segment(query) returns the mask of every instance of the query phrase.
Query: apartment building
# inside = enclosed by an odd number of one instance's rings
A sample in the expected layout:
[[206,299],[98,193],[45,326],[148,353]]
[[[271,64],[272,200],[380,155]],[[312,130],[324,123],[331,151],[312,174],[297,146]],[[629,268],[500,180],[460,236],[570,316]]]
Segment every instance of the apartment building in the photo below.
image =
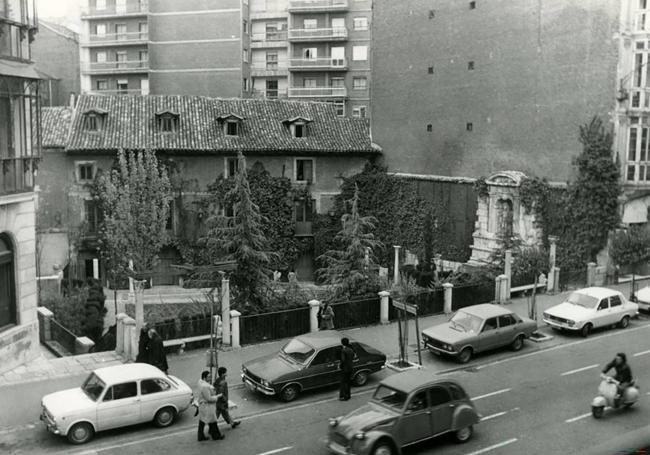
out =
[[246,2],[239,0],[89,0],[82,12],[83,26],[80,57],[82,92],[87,93],[114,94],[170,94],[239,97],[247,92],[250,78],[247,60],[242,50],[249,46],[241,30],[248,13]]
[[0,268],[0,374],[40,355],[37,313],[35,217],[35,179],[40,151],[38,77],[32,61],[31,44],[37,32],[37,18],[34,0],[0,0]]
[[250,33],[251,89],[253,96],[267,98],[287,98],[295,100],[329,102],[335,104],[339,116],[369,117],[370,86],[371,76],[371,34],[372,0],[250,0],[250,21],[248,25]]

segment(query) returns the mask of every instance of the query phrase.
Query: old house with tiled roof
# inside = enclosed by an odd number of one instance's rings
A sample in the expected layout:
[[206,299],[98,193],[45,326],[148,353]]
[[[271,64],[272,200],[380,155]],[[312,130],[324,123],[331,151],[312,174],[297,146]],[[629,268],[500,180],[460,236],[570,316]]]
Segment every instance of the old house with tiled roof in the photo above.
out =
[[[359,172],[368,160],[379,156],[380,148],[371,141],[369,126],[365,119],[337,117],[335,106],[325,103],[295,102],[276,100],[244,99],[219,99],[203,97],[150,95],[146,96],[102,96],[82,95],[74,108],[45,108],[43,114],[44,173],[40,175],[42,231],[53,237],[58,229],[69,231],[83,222],[89,232],[97,227],[98,215],[90,198],[90,185],[99,169],[109,169],[118,150],[154,149],[160,158],[172,160],[186,183],[184,189],[189,196],[202,193],[218,176],[231,177],[236,171],[236,153],[241,150],[250,166],[259,161],[272,176],[285,176],[298,186],[307,186],[313,201],[297,201],[295,208],[296,235],[311,236],[311,217],[313,212],[326,213],[331,206],[333,196],[338,193],[342,177]],[[70,243],[58,237],[42,255],[48,261],[41,261],[42,268],[48,270],[55,264],[66,264]],[[96,254],[90,249],[78,252],[78,277],[92,276],[92,260]],[[306,255],[297,266],[299,278],[310,279],[312,258]],[[171,247],[161,253],[162,265],[179,262],[178,254]],[[178,207],[174,207],[169,226],[173,233],[179,229]]]

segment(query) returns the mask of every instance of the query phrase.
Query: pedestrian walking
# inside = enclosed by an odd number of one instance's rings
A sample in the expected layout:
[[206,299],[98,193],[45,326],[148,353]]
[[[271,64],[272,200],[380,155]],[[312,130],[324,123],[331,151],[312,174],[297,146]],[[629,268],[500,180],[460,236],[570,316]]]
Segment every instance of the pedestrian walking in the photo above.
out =
[[136,357],[136,362],[143,363],[149,363],[149,345],[150,339],[148,333],[150,327],[146,322],[141,329],[139,338],[138,343],[138,353]]
[[334,330],[334,312],[332,308],[328,302],[323,302],[319,310],[319,326],[320,330]]
[[219,367],[217,371],[218,376],[214,383],[215,390],[220,396],[216,404],[216,410],[217,420],[221,415],[227,423],[230,424],[233,429],[240,425],[241,421],[237,420],[233,420],[229,413],[228,385],[226,380],[227,374],[227,368],[223,367]]
[[148,347],[148,356],[147,363],[157,367],[166,374],[168,374],[168,365],[163,343],[162,339],[152,327],[148,331],[149,340]]
[[204,429],[206,424],[208,425],[209,433],[213,440],[220,440],[225,438],[220,432],[217,423],[217,418],[215,405],[221,395],[215,393],[214,388],[210,385],[211,379],[209,370],[204,370],[201,375],[201,378],[198,382],[198,410],[199,414],[198,435],[198,441],[203,441],[208,439],[205,435]]
[[341,377],[340,378],[340,383],[339,400],[346,401],[350,399],[351,395],[351,385],[353,369],[353,364],[354,352],[349,344],[349,339],[346,337],[342,337],[341,342],[342,346],[341,353],[340,365],[339,365]]

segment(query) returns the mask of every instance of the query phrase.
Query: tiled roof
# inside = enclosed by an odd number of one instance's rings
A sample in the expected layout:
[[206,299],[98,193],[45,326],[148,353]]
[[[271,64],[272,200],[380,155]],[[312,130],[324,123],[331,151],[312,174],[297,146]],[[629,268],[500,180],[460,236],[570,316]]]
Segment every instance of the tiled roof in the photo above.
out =
[[[78,101],[66,150],[71,151],[114,151],[120,148],[129,149],[149,148],[179,152],[228,153],[236,151],[270,153],[378,153],[378,148],[371,143],[369,125],[366,119],[338,118],[333,105],[326,103],[298,102],[279,100],[239,99],[223,99],[193,96],[152,95],[138,96],[116,96],[82,95]],[[93,108],[108,111],[101,132],[89,132],[84,130],[83,113]],[[172,133],[158,131],[156,113],[167,110],[179,114],[177,131]],[[297,117],[312,119],[307,137],[295,139],[283,120]],[[239,136],[226,136],[219,116],[233,114],[243,118]]]
[[41,122],[42,148],[65,148],[67,139],[72,117],[72,109],[68,107],[43,107],[41,110]]

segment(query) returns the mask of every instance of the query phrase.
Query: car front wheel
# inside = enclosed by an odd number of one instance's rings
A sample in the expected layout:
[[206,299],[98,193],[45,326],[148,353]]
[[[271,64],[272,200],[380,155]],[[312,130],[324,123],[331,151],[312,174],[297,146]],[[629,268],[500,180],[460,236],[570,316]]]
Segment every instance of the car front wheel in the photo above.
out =
[[387,442],[379,442],[375,447],[372,453],[374,455],[394,455],[395,453],[391,444]]
[[469,427],[462,428],[458,430],[454,433],[454,436],[457,442],[463,443],[468,441],[471,437],[473,433],[473,427],[471,426],[467,426]]
[[294,385],[288,385],[281,391],[280,398],[285,402],[289,402],[295,400],[299,393],[299,389],[298,386]]
[[85,422],[81,422],[74,425],[70,429],[67,434],[67,438],[70,443],[78,445],[83,444],[91,440],[94,434],[94,429],[89,423]]
[[154,424],[158,427],[167,427],[171,425],[175,419],[176,413],[174,409],[170,407],[166,407],[159,410],[155,415],[154,420]]
[[629,316],[625,315],[621,320],[619,324],[620,328],[627,328],[629,325]]
[[592,328],[593,327],[591,323],[586,323],[582,328],[580,331],[581,336],[586,338],[587,337],[588,337],[591,332]]
[[472,349],[468,347],[462,350],[458,356],[458,361],[463,364],[469,362],[472,356]]

